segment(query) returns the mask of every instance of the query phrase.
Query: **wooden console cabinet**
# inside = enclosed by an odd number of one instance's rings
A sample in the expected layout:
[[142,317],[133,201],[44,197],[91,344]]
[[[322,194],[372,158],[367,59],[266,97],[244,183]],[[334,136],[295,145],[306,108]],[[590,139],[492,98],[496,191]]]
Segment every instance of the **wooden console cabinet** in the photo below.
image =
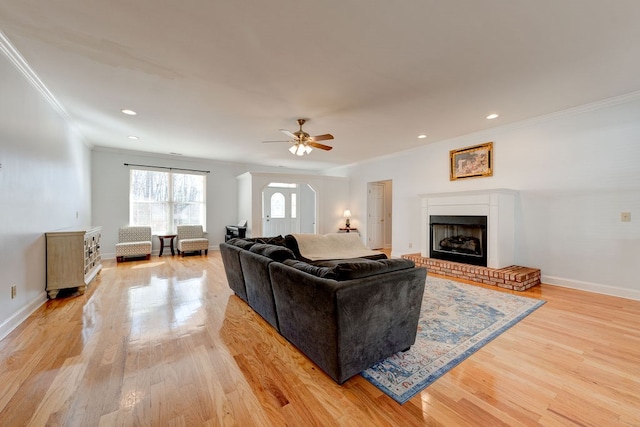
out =
[[55,299],[60,289],[77,288],[80,294],[84,293],[88,285],[102,268],[100,250],[101,226],[95,226],[72,229],[65,229],[46,233],[47,281],[46,288],[49,298]]

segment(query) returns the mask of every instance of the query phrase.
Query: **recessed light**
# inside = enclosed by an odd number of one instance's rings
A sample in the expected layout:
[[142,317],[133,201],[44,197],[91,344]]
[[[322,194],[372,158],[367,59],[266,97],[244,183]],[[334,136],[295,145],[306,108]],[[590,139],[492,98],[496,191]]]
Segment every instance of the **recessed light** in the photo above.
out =
[[140,138],[138,137],[133,135],[129,135],[131,136],[128,136],[128,139],[134,140],[138,140]]
[[123,109],[120,111],[124,114],[129,115],[136,115],[137,113],[138,112],[128,109]]
[[485,118],[491,120],[496,118],[500,116],[499,115],[494,113],[489,115]]
[[420,134],[422,135],[418,135],[419,140],[420,139],[424,139],[427,138],[427,135],[425,134]]

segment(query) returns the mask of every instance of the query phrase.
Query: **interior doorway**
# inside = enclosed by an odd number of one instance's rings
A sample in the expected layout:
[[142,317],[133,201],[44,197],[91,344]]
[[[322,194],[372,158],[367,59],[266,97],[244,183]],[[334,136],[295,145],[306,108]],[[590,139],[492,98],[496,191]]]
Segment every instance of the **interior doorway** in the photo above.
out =
[[262,235],[266,237],[296,233],[316,233],[316,191],[307,184],[271,182],[262,190]]
[[392,241],[392,180],[371,182],[367,184],[367,246],[372,249],[383,249],[391,251]]

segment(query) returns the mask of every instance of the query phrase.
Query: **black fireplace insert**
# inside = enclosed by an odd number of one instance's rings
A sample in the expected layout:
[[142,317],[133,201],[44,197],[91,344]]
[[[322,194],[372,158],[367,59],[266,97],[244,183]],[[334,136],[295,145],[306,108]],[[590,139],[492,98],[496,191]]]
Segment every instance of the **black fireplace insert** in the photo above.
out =
[[439,259],[481,266],[487,266],[487,216],[455,216],[431,215],[429,219],[430,233],[429,257]]

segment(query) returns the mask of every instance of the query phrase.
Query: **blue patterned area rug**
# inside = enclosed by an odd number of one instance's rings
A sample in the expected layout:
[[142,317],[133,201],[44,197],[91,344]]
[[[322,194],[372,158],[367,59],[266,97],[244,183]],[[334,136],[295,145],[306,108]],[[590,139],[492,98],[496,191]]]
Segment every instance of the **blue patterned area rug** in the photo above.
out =
[[361,375],[399,403],[404,403],[493,339],[541,306],[545,301],[505,293],[443,279],[428,277],[423,298],[416,342],[408,352],[398,353],[362,372]]

